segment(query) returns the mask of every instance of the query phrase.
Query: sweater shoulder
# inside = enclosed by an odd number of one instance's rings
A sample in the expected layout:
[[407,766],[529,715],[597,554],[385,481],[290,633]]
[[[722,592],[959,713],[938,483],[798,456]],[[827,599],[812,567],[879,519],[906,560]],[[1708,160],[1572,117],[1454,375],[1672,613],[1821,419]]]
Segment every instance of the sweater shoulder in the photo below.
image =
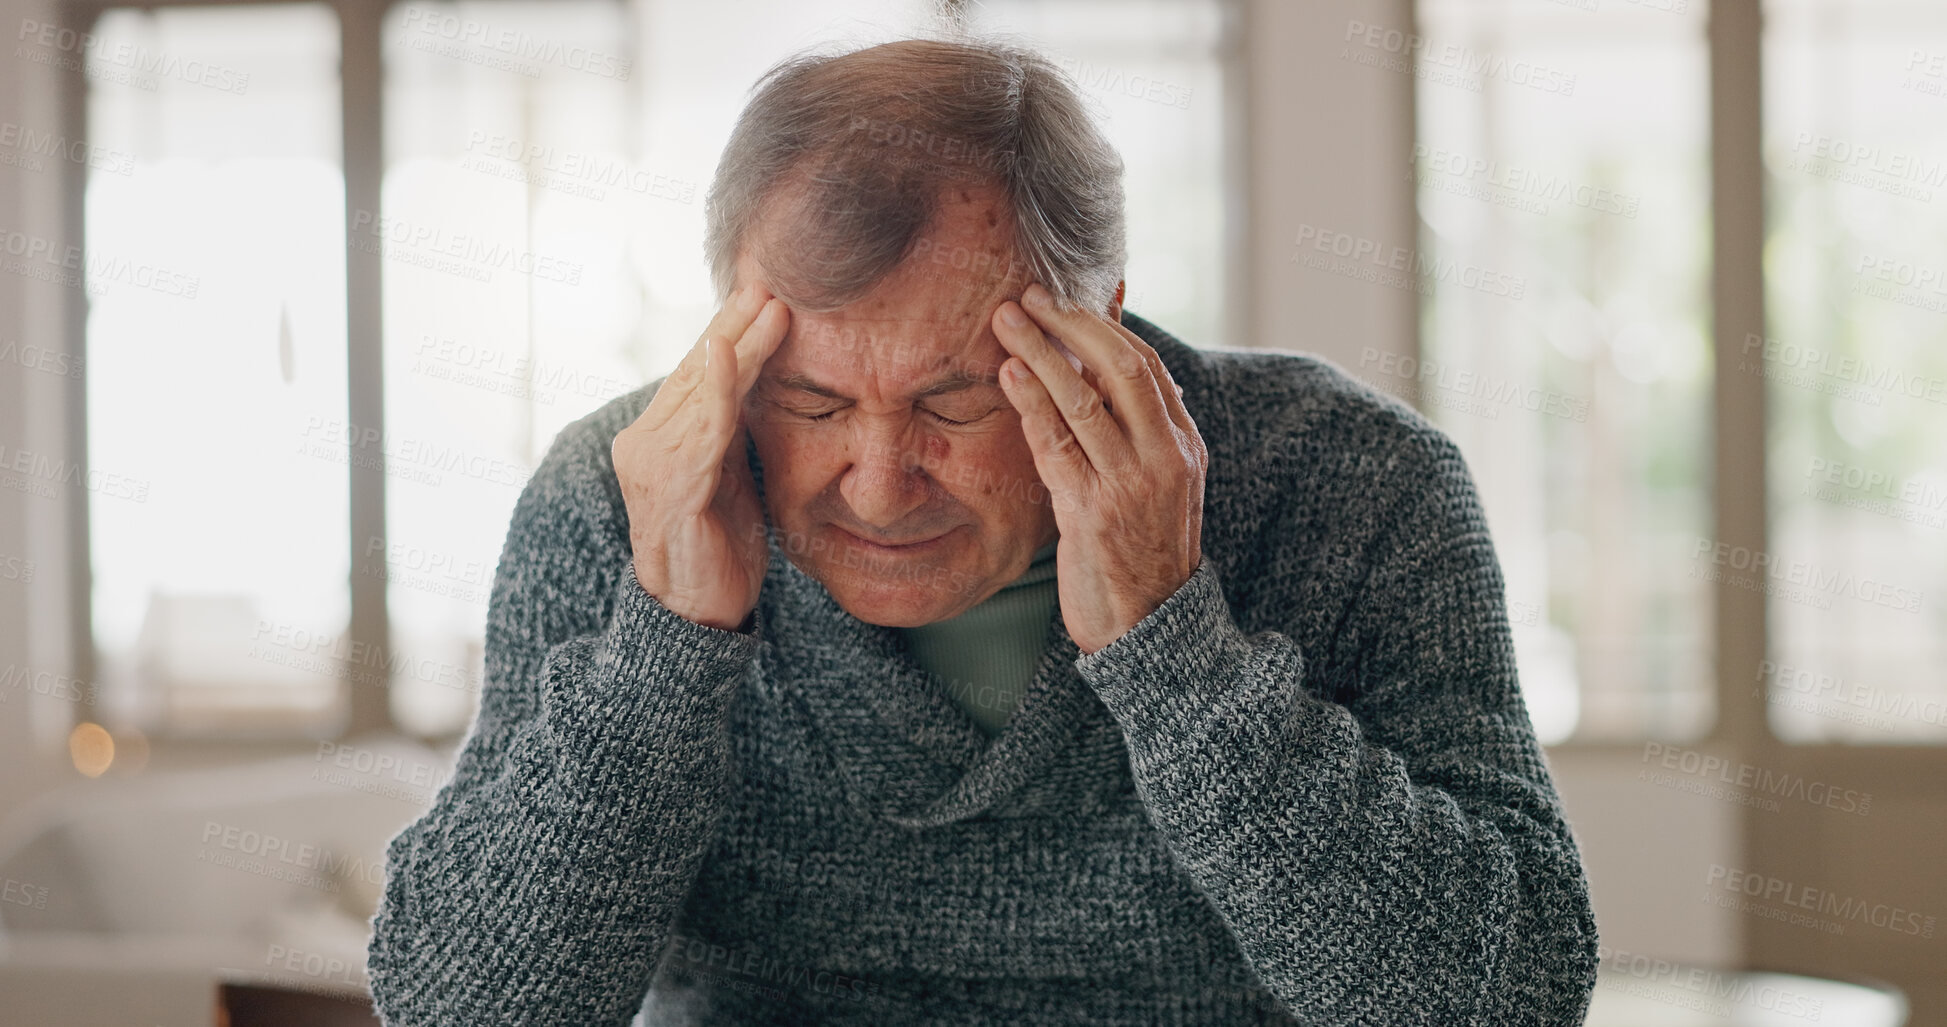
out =
[[1326,491],[1349,498],[1368,495],[1390,483],[1410,484],[1446,475],[1465,465],[1452,438],[1411,405],[1364,382],[1327,358],[1315,354],[1282,350],[1204,350],[1223,415],[1220,435],[1205,440],[1215,458],[1234,460],[1239,481]]
[[563,512],[562,505],[572,505],[586,514],[596,528],[627,541],[626,508],[613,464],[612,447],[615,437],[641,414],[664,379],[659,379],[613,397],[559,430],[532,474],[531,486],[545,501],[537,508],[553,516]]

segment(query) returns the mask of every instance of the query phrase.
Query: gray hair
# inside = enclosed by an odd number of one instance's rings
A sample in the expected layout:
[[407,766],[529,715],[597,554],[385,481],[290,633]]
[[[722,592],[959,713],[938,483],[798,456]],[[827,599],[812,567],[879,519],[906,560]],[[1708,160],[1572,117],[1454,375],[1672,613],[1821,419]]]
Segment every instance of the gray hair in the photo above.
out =
[[1064,307],[1105,311],[1127,264],[1121,159],[1096,127],[1074,86],[1051,60],[1025,47],[987,40],[904,39],[837,54],[800,53],[781,62],[760,78],[728,141],[706,199],[706,253],[720,303],[731,293],[738,254],[747,244],[775,294],[793,307],[827,311],[856,300],[906,258],[933,217],[943,190],[955,184],[998,186],[1013,213],[1015,255]]

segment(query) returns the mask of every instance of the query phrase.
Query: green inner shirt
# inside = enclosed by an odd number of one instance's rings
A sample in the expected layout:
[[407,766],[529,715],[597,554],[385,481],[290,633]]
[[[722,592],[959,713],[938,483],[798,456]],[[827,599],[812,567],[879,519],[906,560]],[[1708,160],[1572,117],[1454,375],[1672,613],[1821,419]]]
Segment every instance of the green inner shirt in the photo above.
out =
[[1055,541],[1035,552],[1032,563],[1022,575],[976,605],[952,618],[918,627],[898,629],[916,662],[946,683],[950,697],[975,720],[990,739],[999,734],[1016,708],[1038,665],[1051,619],[1059,605]]

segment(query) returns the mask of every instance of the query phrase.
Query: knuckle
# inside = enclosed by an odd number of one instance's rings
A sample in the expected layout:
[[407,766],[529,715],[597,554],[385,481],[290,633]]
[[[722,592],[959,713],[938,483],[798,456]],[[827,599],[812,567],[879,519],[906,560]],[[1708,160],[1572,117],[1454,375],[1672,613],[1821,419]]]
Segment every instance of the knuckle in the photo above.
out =
[[1132,381],[1138,381],[1150,375],[1150,365],[1142,355],[1132,349],[1125,348],[1112,359],[1111,370],[1120,377]]
[[1078,427],[1088,426],[1097,422],[1107,411],[1100,397],[1092,394],[1081,396],[1074,404],[1069,413],[1070,423]]

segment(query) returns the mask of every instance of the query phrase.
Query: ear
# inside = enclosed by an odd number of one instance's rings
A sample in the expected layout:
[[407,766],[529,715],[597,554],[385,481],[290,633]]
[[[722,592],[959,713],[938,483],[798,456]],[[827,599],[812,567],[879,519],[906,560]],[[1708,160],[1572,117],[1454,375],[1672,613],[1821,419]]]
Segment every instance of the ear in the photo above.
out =
[[1109,320],[1119,323],[1122,310],[1122,302],[1125,296],[1126,280],[1119,280],[1114,296],[1108,307],[1107,314]]

